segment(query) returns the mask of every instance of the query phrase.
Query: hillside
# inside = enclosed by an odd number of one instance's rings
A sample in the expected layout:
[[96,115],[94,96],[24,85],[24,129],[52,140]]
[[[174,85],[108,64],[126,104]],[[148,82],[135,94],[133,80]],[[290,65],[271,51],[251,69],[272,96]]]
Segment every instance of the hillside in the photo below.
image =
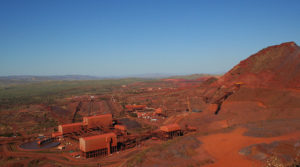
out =
[[300,88],[300,47],[293,42],[281,43],[283,44],[268,47],[262,50],[246,59],[242,61],[222,77],[220,78],[219,83],[225,85],[229,85],[238,82],[242,82],[252,87],[259,87],[296,88]]
[[299,85],[300,87],[300,47],[293,42],[281,43],[283,44],[268,47],[242,61],[228,72],[203,90],[203,99],[207,105],[206,109],[210,112],[214,112],[216,114],[221,114],[226,119],[231,119],[233,124],[238,123],[245,123],[251,121],[287,118],[298,118],[300,105],[298,102],[300,99]]

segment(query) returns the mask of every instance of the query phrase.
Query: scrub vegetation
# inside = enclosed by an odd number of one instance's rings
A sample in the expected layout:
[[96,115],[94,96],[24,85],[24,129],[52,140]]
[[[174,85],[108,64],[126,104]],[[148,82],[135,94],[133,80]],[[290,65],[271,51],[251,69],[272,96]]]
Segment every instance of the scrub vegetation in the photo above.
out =
[[110,92],[115,88],[128,84],[135,82],[142,81],[150,81],[145,79],[140,79],[130,78],[128,79],[121,79],[99,80],[75,81],[46,81],[30,83],[20,83],[16,84],[0,83],[0,109],[9,109],[25,105],[40,104],[44,104],[49,105],[55,103],[56,99],[61,99],[69,96],[73,96],[87,94],[101,94],[105,93]]

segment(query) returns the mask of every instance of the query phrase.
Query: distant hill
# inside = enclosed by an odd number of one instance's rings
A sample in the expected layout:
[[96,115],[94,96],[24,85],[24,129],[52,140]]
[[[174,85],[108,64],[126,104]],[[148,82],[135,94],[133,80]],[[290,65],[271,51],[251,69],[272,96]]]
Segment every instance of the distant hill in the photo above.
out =
[[204,74],[193,74],[189,75],[179,75],[167,77],[167,79],[182,79],[193,80],[201,78],[205,78],[216,77],[220,77],[220,75]]
[[166,78],[172,76],[172,74],[158,73],[148,73],[146,74],[139,74],[131,75],[123,76],[119,76],[119,78],[144,78],[153,79],[157,79]]

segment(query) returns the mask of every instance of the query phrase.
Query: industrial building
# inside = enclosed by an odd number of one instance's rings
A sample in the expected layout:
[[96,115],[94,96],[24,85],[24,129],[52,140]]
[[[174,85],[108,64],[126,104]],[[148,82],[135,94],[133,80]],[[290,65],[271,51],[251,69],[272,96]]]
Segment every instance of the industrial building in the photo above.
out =
[[105,156],[114,152],[117,151],[117,137],[115,133],[107,133],[105,134],[87,137],[80,138],[79,141],[79,147],[82,152],[82,155],[87,158],[95,157],[100,156]]
[[90,129],[101,129],[108,128],[112,127],[112,122],[113,122],[112,118],[112,114],[103,114],[105,115],[100,115],[87,117],[83,117],[83,122],[73,123],[67,124],[63,124],[58,126],[58,131],[52,133],[52,137],[56,137],[68,134],[76,133],[89,130]]
[[103,128],[108,127],[112,127],[112,114],[103,114],[105,115],[100,115],[87,117],[83,117],[83,125],[87,127],[88,129]]
[[66,134],[77,132],[81,130],[83,126],[83,123],[79,122],[81,123],[74,123],[59,125],[58,128],[58,132],[63,135]]
[[142,141],[149,139],[154,136],[165,140],[170,139],[174,137],[183,135],[183,132],[181,128],[178,124],[174,124],[162,126],[158,129],[156,131],[133,135],[128,133],[126,126],[119,124],[113,124],[112,114],[104,114],[95,116],[83,117],[83,122],[67,124],[59,125],[58,128],[58,132],[52,132],[52,140],[61,136],[69,138],[79,141],[79,147],[82,156],[86,158],[90,158],[100,156],[105,156],[117,151],[126,149],[134,147]]
[[162,132],[164,139],[172,139],[174,137],[178,136],[182,136],[183,134],[183,133],[180,126],[177,124],[169,124],[171,125],[162,126],[160,127],[160,131]]

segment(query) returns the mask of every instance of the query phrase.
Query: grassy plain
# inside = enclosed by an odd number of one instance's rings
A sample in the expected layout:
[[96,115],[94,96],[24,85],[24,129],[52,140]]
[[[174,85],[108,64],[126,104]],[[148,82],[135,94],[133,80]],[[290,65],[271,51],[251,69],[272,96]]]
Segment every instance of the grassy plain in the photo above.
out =
[[25,105],[38,104],[53,104],[57,99],[61,99],[66,97],[79,95],[98,94],[109,93],[114,89],[120,87],[121,85],[125,85],[140,81],[152,81],[148,79],[126,78],[128,79],[116,79],[94,80],[60,81],[49,81],[18,83],[11,84],[2,82],[0,82],[0,109],[9,109]]

